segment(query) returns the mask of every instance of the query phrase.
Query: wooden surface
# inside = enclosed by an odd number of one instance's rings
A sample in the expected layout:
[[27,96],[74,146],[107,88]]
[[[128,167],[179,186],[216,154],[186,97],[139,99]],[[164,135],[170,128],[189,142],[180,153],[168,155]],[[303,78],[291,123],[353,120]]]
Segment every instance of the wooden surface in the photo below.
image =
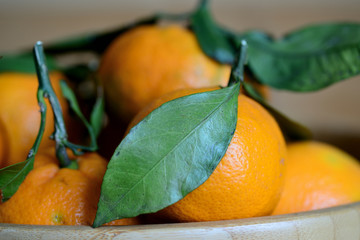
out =
[[0,224],[0,240],[4,239],[8,240],[15,239],[97,239],[205,239],[255,239],[259,240],[266,239],[287,240],[291,239],[298,240],[313,240],[344,239],[348,240],[360,238],[360,202],[357,203],[319,210],[294,214],[224,221],[175,224],[142,225],[134,226],[115,226],[101,227],[94,229],[87,226],[38,226],[22,225]]

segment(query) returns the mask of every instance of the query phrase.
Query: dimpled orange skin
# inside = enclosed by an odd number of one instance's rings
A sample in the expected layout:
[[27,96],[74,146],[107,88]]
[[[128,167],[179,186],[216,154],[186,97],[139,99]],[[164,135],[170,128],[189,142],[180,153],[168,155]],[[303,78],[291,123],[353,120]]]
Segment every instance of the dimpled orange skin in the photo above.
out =
[[[28,175],[15,194],[7,201],[0,204],[0,222],[5,223],[47,225],[91,225],[96,215],[97,205],[100,194],[100,189],[104,173],[106,172],[107,161],[95,153],[87,153],[77,158],[79,169],[77,170],[65,168],[59,168],[57,160],[54,156],[53,149],[50,150],[46,149],[37,155],[34,164],[34,168]],[[123,219],[115,221],[111,224],[118,225],[125,225],[139,223],[135,217],[134,219]]]
[[[274,209],[280,197],[283,185],[283,175],[286,156],[286,148],[283,136],[277,124],[270,114],[257,103],[241,93],[238,98],[238,119],[234,135],[225,155],[210,177],[200,186],[176,203],[158,212],[153,216],[167,222],[179,222],[208,221],[232,219],[269,215]],[[174,98],[194,93],[200,90],[181,90],[169,94],[163,97],[166,101],[158,100],[149,106],[156,107]],[[129,129],[149,113],[151,107],[147,107],[137,115],[130,125]]]
[[[20,162],[25,160],[30,149],[34,143],[40,127],[40,108],[37,101],[37,97],[38,82],[36,74],[18,73],[0,73],[0,120],[3,124],[5,129],[3,133],[6,137],[8,155],[0,164],[0,168],[16,163]],[[41,148],[54,145],[53,141],[48,138],[54,130],[54,126],[52,112],[51,108],[48,106],[45,131],[43,139],[41,144]],[[57,72],[50,73],[50,78],[57,96],[60,96],[60,86],[58,82],[61,79],[65,79],[63,75]],[[67,111],[65,100],[60,100],[64,113]],[[66,121],[69,119],[68,114],[63,114]]]
[[284,190],[277,206],[272,215],[300,212],[319,209],[354,202],[360,200],[360,163],[356,159],[339,149],[331,145],[325,143],[313,141],[306,141],[302,142],[294,143],[288,145],[288,155]]
[[178,89],[189,88],[195,88],[215,86],[226,86],[229,78],[230,70],[230,66],[220,64],[207,57],[201,50],[194,35],[184,27],[176,25],[166,26],[154,25],[137,27],[123,34],[114,40],[109,46],[102,57],[98,73],[99,78],[104,86],[105,94],[110,109],[123,119],[128,121],[132,119],[135,114],[153,100],[162,95]]
[[64,168],[60,169],[54,157],[50,158],[47,152],[45,156],[40,156],[40,161],[34,165],[34,169],[30,172],[15,194],[7,201],[0,205],[0,222],[5,223],[28,224],[55,225],[91,225],[95,217],[100,190],[101,182],[106,169],[107,161],[95,154],[88,154],[78,158],[79,170],[76,170]]

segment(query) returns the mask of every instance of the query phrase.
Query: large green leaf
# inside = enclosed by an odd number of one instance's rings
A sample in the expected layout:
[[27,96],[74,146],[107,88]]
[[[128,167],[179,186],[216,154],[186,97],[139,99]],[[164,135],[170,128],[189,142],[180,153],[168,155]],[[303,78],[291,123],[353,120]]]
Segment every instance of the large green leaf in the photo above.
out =
[[248,52],[249,58],[249,66],[253,72],[262,83],[271,86],[275,88],[296,91],[315,91],[356,75],[360,73],[360,24],[352,23],[329,23],[325,24],[315,25],[298,30],[280,39],[276,40],[261,32],[257,31],[252,31],[238,37],[239,40],[244,39],[248,42],[249,48]]
[[225,153],[235,131],[237,116],[237,100],[240,82],[229,87],[209,92],[199,93],[179,98],[164,104],[151,113],[132,129],[116,150],[110,161],[103,181],[97,214],[93,226],[96,227],[115,219],[135,216],[145,213],[155,212],[181,199],[187,194],[196,188],[208,178]]

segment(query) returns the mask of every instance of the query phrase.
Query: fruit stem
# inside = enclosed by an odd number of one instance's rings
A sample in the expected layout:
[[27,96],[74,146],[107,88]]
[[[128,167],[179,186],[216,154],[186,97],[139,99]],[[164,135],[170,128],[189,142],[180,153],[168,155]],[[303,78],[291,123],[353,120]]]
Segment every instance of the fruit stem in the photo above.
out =
[[[38,97],[41,101],[41,112],[42,116],[41,125],[42,132],[39,138],[42,138],[45,123],[46,105],[44,98],[48,98],[54,114],[55,130],[53,136],[56,143],[56,155],[60,162],[60,167],[65,167],[71,164],[71,161],[66,151],[67,134],[65,125],[60,104],[51,85],[46,64],[45,63],[45,57],[42,42],[38,41],[35,45],[34,49],[34,53],[35,65],[38,77],[39,84]],[[40,141],[35,143],[37,147]]]
[[40,112],[41,116],[40,123],[40,128],[37,135],[36,139],[33,145],[28,154],[27,159],[29,159],[33,157],[37,152],[40,145],[41,140],[43,136],[45,129],[46,115],[47,107],[44,98],[43,89],[41,89],[39,88],[37,92],[37,97],[38,103],[40,107]]
[[198,8],[204,8],[208,7],[209,3],[209,1],[207,0],[200,0],[199,3]]
[[242,40],[240,44],[239,50],[237,52],[237,56],[235,59],[235,60],[234,64],[232,68],[229,82],[228,86],[230,86],[234,84],[239,82],[242,83],[244,82],[244,67],[247,63],[247,50],[248,46],[246,41],[244,40]]

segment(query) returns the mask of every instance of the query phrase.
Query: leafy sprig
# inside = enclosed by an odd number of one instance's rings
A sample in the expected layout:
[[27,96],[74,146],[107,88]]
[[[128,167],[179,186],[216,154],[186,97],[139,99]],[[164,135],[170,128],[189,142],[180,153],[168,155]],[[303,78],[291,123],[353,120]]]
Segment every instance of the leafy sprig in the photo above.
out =
[[54,128],[55,130],[52,136],[55,141],[56,156],[59,160],[61,167],[77,168],[77,163],[69,158],[66,149],[68,148],[72,150],[75,155],[81,154],[85,151],[94,151],[97,149],[96,138],[93,128],[98,128],[99,122],[100,121],[95,119],[102,117],[102,108],[100,107],[95,108],[93,120],[94,126],[90,125],[82,114],[80,110],[75,97],[71,89],[67,86],[65,82],[61,82],[61,87],[66,97],[69,101],[71,107],[78,116],[85,124],[89,132],[91,140],[91,145],[89,146],[76,145],[68,141],[66,129],[61,107],[58,99],[51,85],[48,73],[43,47],[41,42],[37,42],[34,47],[34,53],[35,67],[37,71],[39,83],[37,94],[37,98],[41,114],[40,127],[34,145],[30,150],[26,160],[22,162],[0,169],[0,187],[2,194],[2,201],[8,200],[16,191],[27,175],[33,168],[34,161],[40,145],[45,129],[47,107],[45,99],[48,99],[54,115]]

